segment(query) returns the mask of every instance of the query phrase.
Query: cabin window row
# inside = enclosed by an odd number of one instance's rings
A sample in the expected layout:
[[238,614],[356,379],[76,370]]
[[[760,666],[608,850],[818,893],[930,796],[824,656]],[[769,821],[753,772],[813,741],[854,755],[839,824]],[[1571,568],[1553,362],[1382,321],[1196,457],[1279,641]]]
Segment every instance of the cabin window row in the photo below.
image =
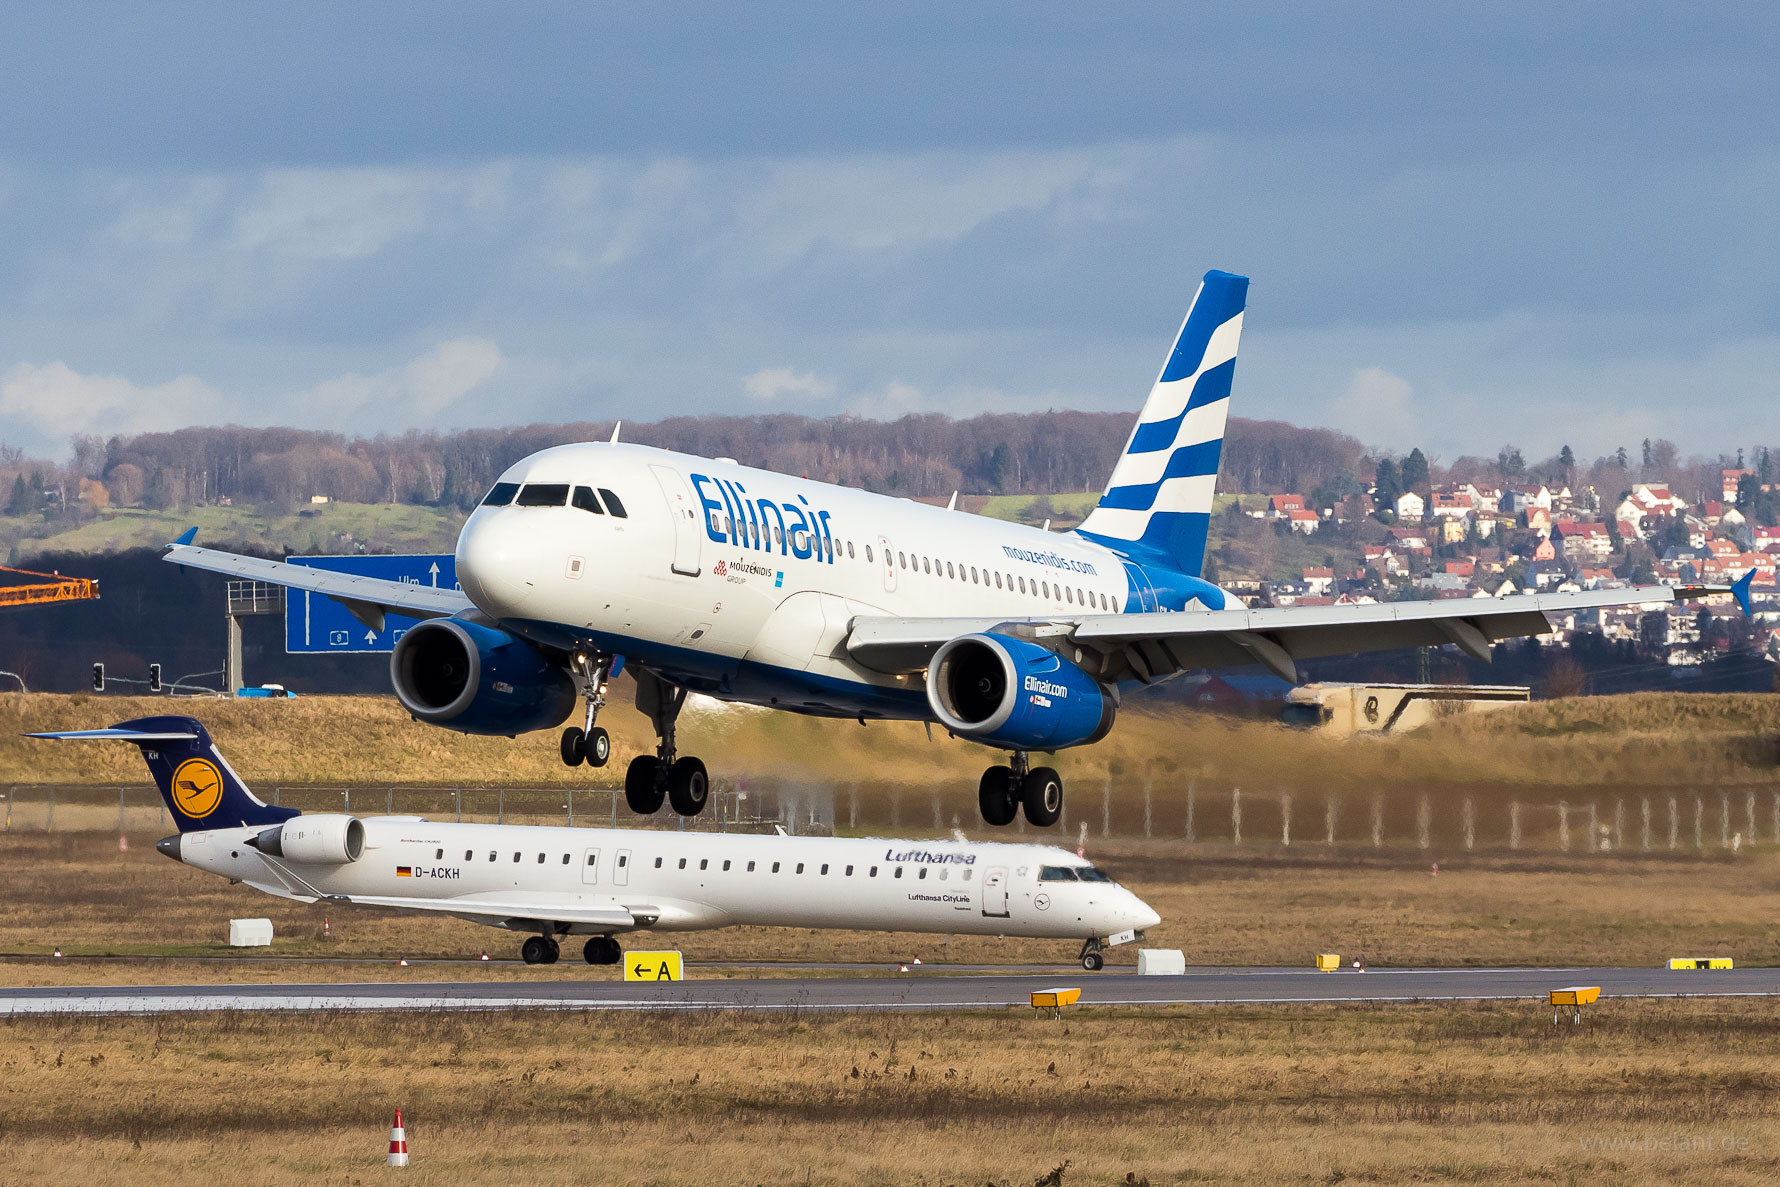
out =
[[1114,609],[1111,597],[1103,592],[1062,585],[1018,575],[989,570],[898,551],[896,555],[899,569],[987,586],[992,582],[995,588],[1032,594],[1043,598],[1110,612]]
[[[819,863],[818,876],[829,876],[831,863]],[[926,880],[929,874],[929,867],[923,866],[917,870],[917,880]],[[797,861],[793,873],[800,875],[805,874],[807,863]],[[708,871],[711,859],[699,859],[698,871]],[[855,875],[855,865],[846,864],[842,876],[850,877]],[[940,866],[937,880],[948,880],[949,869]],[[490,850],[487,861],[496,862],[500,860],[500,851]],[[689,859],[683,857],[678,859],[677,869],[684,870],[688,868]],[[547,853],[536,853],[536,864],[546,864],[548,857]],[[879,866],[870,865],[866,877],[878,877]],[[721,862],[721,872],[731,871],[732,860],[726,859]],[[771,873],[781,873],[783,862],[771,862]],[[966,868],[961,873],[961,881],[971,881],[972,870]],[[896,879],[904,877],[905,867],[896,866],[893,875]],[[571,855],[565,853],[560,856],[560,864],[567,866],[571,863]],[[747,861],[745,872],[756,872],[757,861]],[[464,862],[475,860],[475,850],[465,850]],[[654,869],[664,868],[664,857],[655,857]],[[514,852],[511,860],[516,863],[523,860],[523,852]],[[434,860],[443,860],[445,850],[437,847]],[[622,855],[617,859],[620,866],[627,864],[626,856]],[[593,855],[588,856],[588,865],[594,865]],[[1105,880],[1103,874],[1094,880]]]

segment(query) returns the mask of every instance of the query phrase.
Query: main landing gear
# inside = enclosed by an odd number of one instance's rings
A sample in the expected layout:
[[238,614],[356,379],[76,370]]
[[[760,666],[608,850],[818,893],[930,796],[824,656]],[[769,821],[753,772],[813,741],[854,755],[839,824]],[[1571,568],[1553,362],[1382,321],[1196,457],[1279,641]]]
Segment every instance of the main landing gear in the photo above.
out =
[[596,936],[588,940],[584,949],[584,958],[589,965],[609,965],[621,963],[622,951],[618,942],[610,936]]
[[686,689],[671,687],[647,670],[637,670],[637,708],[650,716],[659,739],[655,755],[637,755],[627,769],[625,784],[626,802],[633,812],[648,816],[660,810],[665,799],[677,814],[691,818],[703,811],[709,799],[709,777],[703,762],[695,757],[677,755],[675,742],[677,718],[687,698]]
[[1060,775],[1050,767],[1029,767],[1025,752],[1015,751],[1010,756],[1010,765],[989,767],[984,773],[979,784],[979,807],[986,823],[996,826],[1010,825],[1019,811],[1023,810],[1029,823],[1040,828],[1054,825],[1060,817],[1063,803],[1063,787]]
[[529,965],[556,963],[560,956],[560,946],[551,935],[537,935],[529,938],[521,945],[521,956],[525,963]]
[[561,758],[566,765],[573,767],[585,762],[592,767],[603,767],[609,761],[611,745],[607,731],[595,725],[599,711],[605,704],[606,679],[611,669],[611,658],[607,656],[592,657],[579,652],[571,658],[571,668],[580,680],[586,702],[583,726],[566,728],[561,735]]

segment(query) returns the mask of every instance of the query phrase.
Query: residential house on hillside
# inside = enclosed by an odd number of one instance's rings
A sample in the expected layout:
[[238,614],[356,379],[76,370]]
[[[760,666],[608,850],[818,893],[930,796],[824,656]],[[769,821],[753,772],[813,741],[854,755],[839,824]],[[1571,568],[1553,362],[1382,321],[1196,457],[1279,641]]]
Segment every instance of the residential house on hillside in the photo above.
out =
[[1498,505],[1501,511],[1512,516],[1518,516],[1526,512],[1532,507],[1537,507],[1549,512],[1552,506],[1552,492],[1543,485],[1529,486],[1509,487],[1504,490]]
[[1395,508],[1398,520],[1408,522],[1419,522],[1424,518],[1425,502],[1421,495],[1413,491],[1406,491],[1397,498]]
[[1560,521],[1554,525],[1552,534],[1554,542],[1565,559],[1574,564],[1602,561],[1612,554],[1614,546],[1604,524],[1596,523],[1580,523],[1573,521]]
[[1331,594],[1335,578],[1333,569],[1324,567],[1307,567],[1302,570],[1303,585],[1314,595]]
[[1736,504],[1740,480],[1745,476],[1755,476],[1755,472],[1747,469],[1726,468],[1722,470],[1722,501],[1727,504]]
[[1306,535],[1314,534],[1321,525],[1321,519],[1315,512],[1303,509],[1288,511],[1286,517],[1291,531]]

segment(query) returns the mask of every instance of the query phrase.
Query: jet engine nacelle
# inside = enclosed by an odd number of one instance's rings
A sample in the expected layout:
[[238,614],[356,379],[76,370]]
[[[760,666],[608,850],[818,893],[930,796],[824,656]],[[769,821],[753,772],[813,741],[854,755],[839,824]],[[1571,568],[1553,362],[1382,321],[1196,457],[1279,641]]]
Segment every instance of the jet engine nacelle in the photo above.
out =
[[395,645],[391,661],[391,680],[400,703],[417,719],[465,733],[506,736],[560,725],[573,709],[577,693],[572,677],[530,643],[502,630],[459,619],[442,618],[424,621],[406,631]]
[[264,830],[247,842],[264,854],[298,863],[339,865],[357,861],[363,854],[365,842],[364,825],[356,817],[340,814],[299,815],[281,824]]
[[1117,704],[1114,694],[1081,669],[1050,650],[1029,641],[993,632],[952,638],[935,653],[928,670],[926,695],[937,720],[953,733],[984,744],[1019,750],[1053,750],[1100,740],[1113,725]]

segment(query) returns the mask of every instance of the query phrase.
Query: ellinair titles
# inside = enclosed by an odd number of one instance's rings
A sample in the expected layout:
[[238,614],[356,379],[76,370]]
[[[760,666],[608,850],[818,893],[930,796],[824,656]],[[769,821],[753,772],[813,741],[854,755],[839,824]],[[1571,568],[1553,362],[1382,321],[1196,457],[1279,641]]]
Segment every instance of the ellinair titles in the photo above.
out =
[[1202,575],[1248,286],[1244,276],[1207,272],[1095,508],[1074,531],[1056,532],[711,459],[609,440],[549,448],[509,466],[462,527],[455,554],[460,589],[431,588],[213,551],[192,544],[195,528],[166,550],[170,562],[334,596],[375,630],[394,611],[425,620],[403,633],[390,660],[393,691],[416,721],[468,733],[506,736],[559,727],[563,761],[604,765],[611,740],[596,723],[612,678],[629,671],[658,745],[629,764],[625,799],[636,813],[703,811],[710,787],[704,762],[677,749],[676,719],[692,693],[818,717],[920,720],[1009,755],[979,779],[979,808],[986,823],[1053,826],[1062,811],[1063,780],[1029,756],[1096,742],[1113,727],[1123,692],[1196,670],[1255,663],[1295,683],[1299,660],[1339,654],[1448,644],[1485,661],[1498,641],[1548,632],[1549,614],[1733,593],[1747,611],[1750,572],[1732,586],[1643,587],[1422,602],[1247,608]]
[[290,900],[364,905],[445,914],[528,934],[521,953],[530,964],[554,962],[565,936],[586,936],[582,955],[590,964],[618,963],[618,936],[639,931],[687,931],[740,924],[1080,939],[1084,967],[1101,968],[1103,945],[1133,940],[1159,921],[1155,911],[1077,855],[1050,846],[971,842],[925,842],[434,822],[416,817],[305,813],[264,803],[243,785],[195,718],[162,716],[125,721],[106,729],[32,735],[48,739],[122,741],[139,747],[180,831],[156,845],[167,857]]

